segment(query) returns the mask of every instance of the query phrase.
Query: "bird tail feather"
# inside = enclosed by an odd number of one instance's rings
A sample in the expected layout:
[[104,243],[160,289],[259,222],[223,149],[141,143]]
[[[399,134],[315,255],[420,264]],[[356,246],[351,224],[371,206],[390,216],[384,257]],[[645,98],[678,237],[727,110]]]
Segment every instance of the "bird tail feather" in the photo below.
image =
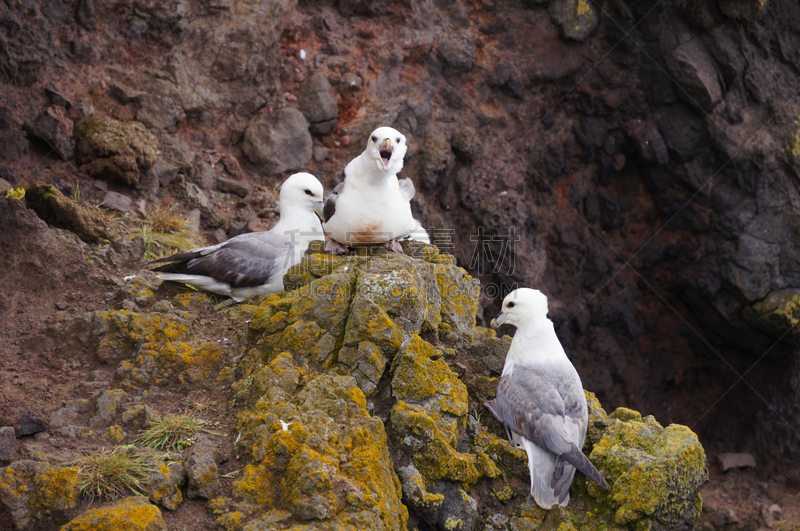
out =
[[569,452],[560,455],[560,457],[579,470],[601,487],[607,490],[610,488],[606,481],[600,473],[583,453],[575,445]]

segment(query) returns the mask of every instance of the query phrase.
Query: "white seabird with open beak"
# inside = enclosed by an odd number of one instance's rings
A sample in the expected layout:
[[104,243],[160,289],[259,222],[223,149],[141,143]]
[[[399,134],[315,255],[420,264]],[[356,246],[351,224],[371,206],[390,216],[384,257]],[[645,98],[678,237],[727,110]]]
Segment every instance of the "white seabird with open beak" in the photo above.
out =
[[419,228],[420,224],[413,218],[409,202],[414,193],[410,180],[402,186],[396,175],[402,168],[407,146],[405,135],[390,127],[379,127],[370,134],[365,150],[345,167],[345,180],[335,188],[325,205],[325,220],[323,227],[329,239],[326,245],[326,252],[334,254],[345,254],[348,247],[365,245],[382,244],[393,251],[402,253],[402,249],[397,240],[407,236]]

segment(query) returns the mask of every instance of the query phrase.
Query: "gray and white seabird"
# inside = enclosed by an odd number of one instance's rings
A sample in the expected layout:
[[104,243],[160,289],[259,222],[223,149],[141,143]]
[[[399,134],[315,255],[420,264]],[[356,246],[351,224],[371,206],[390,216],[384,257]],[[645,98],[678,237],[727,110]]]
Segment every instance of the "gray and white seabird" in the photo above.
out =
[[496,398],[485,403],[495,418],[503,424],[511,442],[526,451],[531,480],[531,494],[539,506],[549,510],[555,505],[566,506],[569,502],[569,490],[576,468],[606,490],[610,488],[604,478],[581,451],[587,429],[588,417],[587,403],[579,375],[567,357],[557,337],[552,323],[547,317],[548,308],[547,297],[538,290],[523,288],[511,292],[504,300],[501,313],[491,323],[493,329],[502,324],[516,325],[517,330],[509,349],[498,386]]
[[345,166],[345,180],[334,188],[325,205],[325,221],[323,227],[329,239],[326,245],[326,252],[337,254],[347,253],[347,247],[364,245],[381,244],[394,251],[402,253],[402,247],[396,242],[422,227],[411,215],[410,200],[414,194],[414,186],[409,179],[398,180],[397,173],[403,168],[403,158],[407,150],[406,137],[391,127],[380,127],[370,134],[365,151]]
[[249,296],[277,293],[283,289],[283,277],[287,270],[301,260],[311,241],[324,239],[320,219],[322,212],[323,187],[316,177],[308,173],[295,173],[281,185],[279,202],[280,220],[270,231],[241,234],[217,245],[190,250],[151,262],[162,266],[155,269],[160,279],[184,283],[240,301]]

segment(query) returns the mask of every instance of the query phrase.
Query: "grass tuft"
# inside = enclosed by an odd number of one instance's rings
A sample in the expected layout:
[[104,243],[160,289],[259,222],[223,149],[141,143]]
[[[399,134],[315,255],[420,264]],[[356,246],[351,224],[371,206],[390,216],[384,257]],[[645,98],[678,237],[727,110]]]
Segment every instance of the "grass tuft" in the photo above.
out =
[[104,498],[114,500],[132,493],[142,495],[141,491],[148,478],[152,468],[148,456],[139,452],[132,444],[117,447],[110,451],[102,449],[96,454],[89,454],[68,465],[78,467],[78,487],[81,494],[90,498]]
[[149,261],[166,257],[178,252],[202,246],[202,241],[188,230],[188,220],[178,214],[173,207],[166,208],[158,208],[145,216],[145,219],[138,219],[132,220],[140,224],[140,228],[132,232],[142,237],[145,247],[144,259]]
[[177,213],[174,206],[167,208],[158,208],[152,212],[146,215],[144,222],[148,224],[150,228],[153,232],[171,234],[175,233],[182,234],[189,234],[188,229],[188,221]]
[[162,420],[152,423],[151,427],[141,433],[136,442],[144,446],[167,452],[179,452],[193,444],[198,434],[205,433],[216,435],[216,433],[207,429],[208,423],[204,420],[200,419],[191,414],[177,414],[173,415],[165,415]]

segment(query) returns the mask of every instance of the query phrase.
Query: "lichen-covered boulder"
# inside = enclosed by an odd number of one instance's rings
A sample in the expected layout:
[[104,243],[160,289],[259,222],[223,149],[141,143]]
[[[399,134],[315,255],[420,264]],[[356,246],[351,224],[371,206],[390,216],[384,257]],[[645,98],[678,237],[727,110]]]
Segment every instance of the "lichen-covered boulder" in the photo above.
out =
[[[592,393],[586,392],[589,411],[589,428],[583,450],[605,477],[611,487],[607,492],[577,472],[570,493],[570,505],[546,511],[538,507],[527,494],[529,484],[525,484],[524,496],[516,495],[512,484],[510,494],[494,487],[499,479],[493,479],[493,495],[506,503],[503,515],[509,518],[507,527],[496,525],[493,529],[519,529],[537,526],[542,529],[598,529],[621,530],[664,529],[693,529],[702,509],[700,490],[708,480],[708,471],[704,451],[695,434],[685,426],[671,425],[664,428],[651,416],[643,417],[635,411],[620,407],[608,416]],[[524,459],[524,453],[499,440],[479,426],[476,440],[506,470],[514,452]],[[521,478],[528,478],[526,469]]]
[[204,436],[200,436],[192,447],[187,458],[185,466],[188,486],[187,491],[187,497],[192,498],[200,497],[207,498],[211,498],[218,478],[217,471],[217,456],[216,445],[211,440]]
[[[254,404],[240,415],[241,444],[252,453],[252,462],[246,466],[233,488],[233,497],[238,503],[218,519],[219,524],[233,529],[246,520],[245,529],[283,529],[304,523],[318,522],[309,529],[363,529],[404,530],[408,512],[400,501],[400,485],[394,473],[383,422],[369,415],[365,398],[352,377],[321,375],[309,380],[296,395],[292,394],[300,381],[305,379],[303,370],[293,366],[288,355],[282,355],[280,360],[259,371],[260,386],[269,388]],[[282,522],[279,527],[268,527],[268,523]]]
[[[474,327],[478,292],[475,281],[432,246],[405,241],[403,255],[385,252],[382,248],[363,248],[347,256],[322,255],[320,243],[312,244],[303,261],[286,273],[284,294],[270,296],[253,310],[249,328],[256,345],[241,361],[237,369],[237,402],[250,403],[240,417],[239,432],[253,459],[234,486],[233,501],[220,515],[217,523],[229,529],[323,529],[334,529],[353,515],[340,489],[351,483],[368,499],[361,480],[343,472],[358,445],[348,442],[348,422],[364,422],[374,430],[369,450],[392,455],[393,470],[381,472],[382,484],[397,497],[420,518],[440,529],[478,529],[481,522],[493,529],[577,529],[595,526],[610,529],[645,529],[654,522],[676,529],[692,527],[699,507],[698,491],[707,477],[703,450],[693,433],[682,426],[661,427],[651,418],[642,419],[619,411],[608,417],[590,394],[590,433],[584,450],[612,484],[610,493],[598,488],[579,473],[572,485],[570,506],[545,512],[531,500],[526,453],[507,442],[503,428],[482,410],[483,401],[493,397],[510,341]],[[649,481],[657,496],[646,499],[634,493]],[[370,418],[360,404],[373,408],[376,416]],[[394,504],[380,515],[398,514]],[[390,495],[379,489],[371,491],[383,497]]]
[[166,307],[156,312],[142,313],[126,310],[119,310],[96,313],[94,335],[97,339],[97,355],[99,359],[108,363],[119,362],[116,373],[122,381],[122,386],[129,388],[144,385],[163,385],[174,379],[183,384],[198,382],[215,374],[223,359],[223,348],[218,342],[197,338],[191,333],[192,313]]
[[586,0],[555,0],[550,3],[549,8],[550,14],[552,18],[561,28],[562,33],[564,37],[581,42],[585,40],[594,30],[597,26],[599,18],[591,3]]
[[158,140],[143,124],[133,121],[124,123],[110,118],[105,118],[92,114],[77,122],[75,129],[75,141],[76,157],[82,171],[96,178],[112,181],[127,185],[133,185],[139,182],[140,175],[153,167],[157,161]]
[[791,341],[795,344],[800,344],[800,329],[797,328],[800,323],[800,290],[795,288],[789,288],[771,292],[763,299],[743,309],[742,315],[750,323],[763,330],[776,339],[783,339]]
[[18,461],[0,470],[0,515],[8,515],[14,528],[19,531],[34,530],[57,527],[67,521],[66,513],[75,507],[78,493],[77,476],[77,469],[53,467],[46,463],[33,461]]
[[392,394],[396,401],[391,413],[392,426],[396,444],[409,452],[416,467],[428,484],[444,478],[468,485],[476,482],[479,476],[474,454],[461,453],[455,449],[465,432],[468,407],[467,388],[442,358],[444,353],[414,335],[402,345],[394,361],[392,385]]
[[158,508],[148,502],[147,497],[133,496],[121,500],[110,506],[89,510],[62,527],[60,531],[166,531],[167,527]]
[[119,241],[126,235],[104,215],[101,210],[93,206],[77,202],[63,195],[55,186],[41,182],[36,182],[27,188],[25,194],[25,200],[28,207],[36,212],[38,216],[52,226],[69,230],[76,234],[84,241],[88,243],[98,243],[103,240]]
[[608,492],[602,491],[593,484],[589,484],[589,495],[610,505],[615,523],[647,528],[652,520],[669,529],[683,529],[693,527],[703,508],[699,490],[709,481],[705,453],[696,436],[689,428],[675,424],[663,428],[652,416],[642,417],[640,413],[624,408],[619,408],[607,416],[592,393],[586,393],[590,411],[588,439],[592,439],[593,445],[590,457],[599,469],[605,471],[612,489]]
[[89,425],[94,428],[98,428],[107,427],[114,423],[120,412],[122,401],[127,395],[123,390],[119,389],[104,391],[97,400],[94,414],[89,421]]
[[179,463],[168,464],[158,459],[153,459],[151,465],[151,471],[143,491],[151,501],[168,510],[176,510],[183,501],[183,496],[181,488],[185,481],[186,475],[183,465]]

